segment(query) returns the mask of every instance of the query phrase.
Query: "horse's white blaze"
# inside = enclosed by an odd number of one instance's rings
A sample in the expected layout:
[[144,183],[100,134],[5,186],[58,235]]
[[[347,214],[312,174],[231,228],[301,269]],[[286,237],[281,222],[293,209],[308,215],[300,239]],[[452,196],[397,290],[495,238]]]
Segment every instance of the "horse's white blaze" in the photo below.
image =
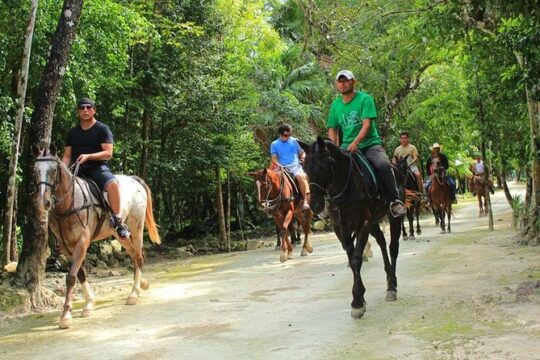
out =
[[258,198],[259,202],[262,202],[261,193],[261,182],[258,180],[257,179],[256,183],[258,195]]

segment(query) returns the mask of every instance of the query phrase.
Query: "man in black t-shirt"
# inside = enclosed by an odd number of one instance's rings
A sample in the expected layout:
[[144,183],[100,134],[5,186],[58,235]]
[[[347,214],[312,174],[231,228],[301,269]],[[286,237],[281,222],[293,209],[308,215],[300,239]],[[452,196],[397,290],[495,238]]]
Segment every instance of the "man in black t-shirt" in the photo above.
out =
[[96,110],[94,101],[88,98],[83,98],[78,101],[78,110],[79,124],[73,128],[68,132],[62,161],[68,166],[78,161],[80,165],[79,174],[95,181],[101,190],[108,192],[108,199],[113,212],[111,219],[111,223],[120,238],[128,238],[130,234],[128,227],[123,223],[120,217],[120,198],[119,183],[111,171],[108,166],[107,160],[113,157],[113,136],[108,126],[95,119]]

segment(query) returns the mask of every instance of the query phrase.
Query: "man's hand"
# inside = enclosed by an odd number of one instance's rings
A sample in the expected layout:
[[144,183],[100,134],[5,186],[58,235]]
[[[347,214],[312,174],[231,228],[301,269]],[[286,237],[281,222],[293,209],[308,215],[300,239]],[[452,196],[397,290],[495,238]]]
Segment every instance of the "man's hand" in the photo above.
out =
[[357,144],[354,140],[347,148],[347,152],[348,151],[352,153],[356,152],[358,148],[358,142]]
[[86,162],[90,159],[90,155],[88,154],[81,154],[77,159],[77,160],[80,164],[84,164]]

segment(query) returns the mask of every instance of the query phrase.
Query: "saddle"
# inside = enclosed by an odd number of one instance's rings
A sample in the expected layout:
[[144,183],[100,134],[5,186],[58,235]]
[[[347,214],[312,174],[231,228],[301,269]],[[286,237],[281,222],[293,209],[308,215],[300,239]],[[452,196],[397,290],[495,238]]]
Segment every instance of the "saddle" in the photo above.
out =
[[293,193],[290,200],[294,201],[297,197],[302,198],[302,197],[297,179],[295,178],[290,170],[283,166],[282,171],[283,169],[285,179],[291,183],[293,191]]
[[355,164],[357,165],[356,168],[364,179],[365,179],[367,184],[370,189],[370,193],[365,195],[374,198],[379,198],[382,191],[380,187],[381,183],[378,179],[378,176],[375,172],[371,164],[364,155],[360,152],[356,152],[352,154]]
[[104,192],[101,191],[96,183],[91,179],[87,177],[79,176],[87,183],[87,188],[92,197],[92,205],[106,210],[111,212],[111,207],[106,198]]

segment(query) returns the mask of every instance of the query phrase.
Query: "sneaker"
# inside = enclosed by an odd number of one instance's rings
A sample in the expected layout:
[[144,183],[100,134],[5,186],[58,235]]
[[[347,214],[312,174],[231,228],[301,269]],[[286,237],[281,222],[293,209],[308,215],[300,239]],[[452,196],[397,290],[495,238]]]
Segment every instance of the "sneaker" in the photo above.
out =
[[396,201],[391,204],[391,212],[393,217],[398,217],[402,216],[406,214],[406,210],[401,201]]
[[121,218],[115,215],[111,215],[110,221],[111,225],[118,235],[121,238],[126,239],[124,238],[128,238],[132,235],[131,234],[127,225],[122,222]]

